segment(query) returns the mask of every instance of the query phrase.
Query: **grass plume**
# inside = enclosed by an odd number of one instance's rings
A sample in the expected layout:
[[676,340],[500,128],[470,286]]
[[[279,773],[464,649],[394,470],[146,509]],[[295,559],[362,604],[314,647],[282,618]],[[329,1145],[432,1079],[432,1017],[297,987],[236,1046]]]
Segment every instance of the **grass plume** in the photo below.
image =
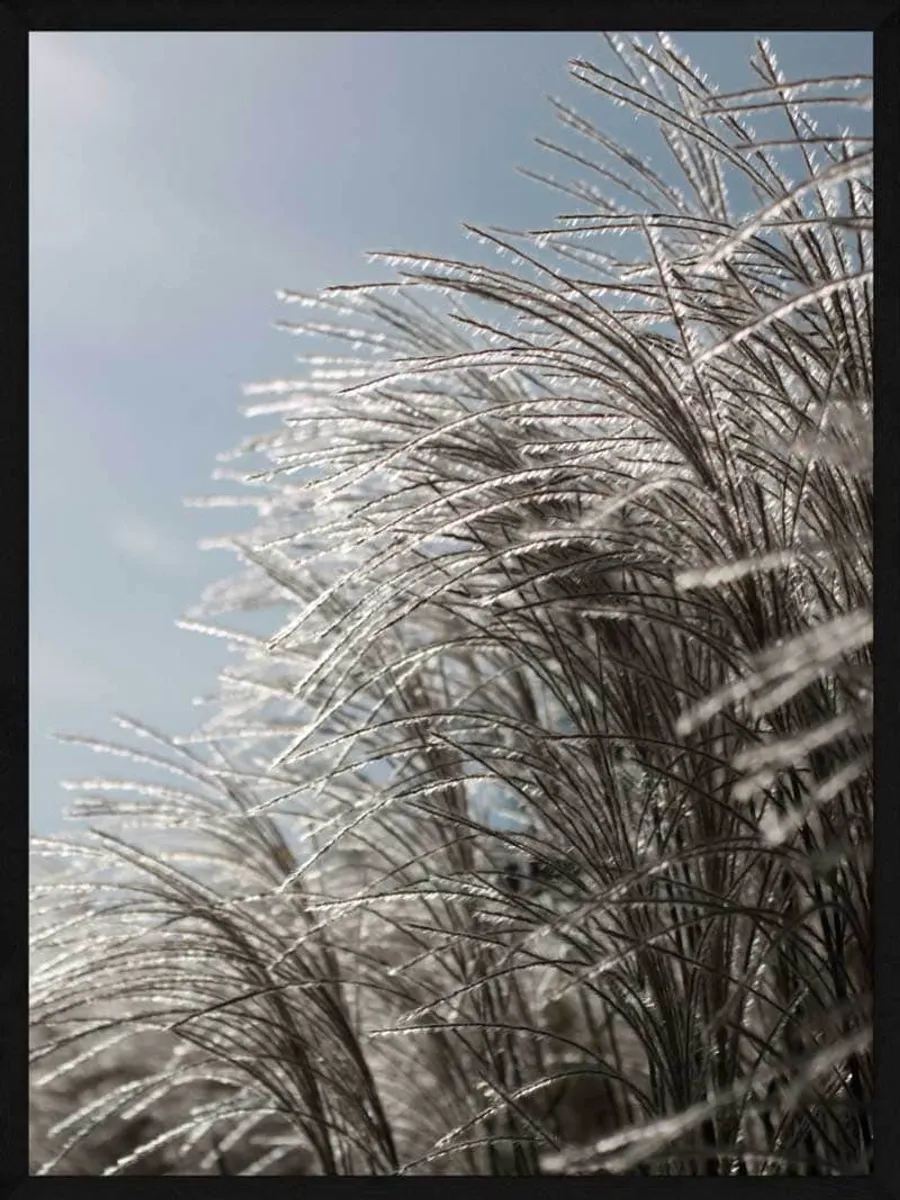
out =
[[[32,920],[33,1170],[43,1173],[533,1174],[537,1173],[838,1174],[871,1170],[872,280],[871,138],[826,124],[867,103],[868,79],[784,80],[769,45],[756,43],[752,91],[719,93],[664,34],[651,42],[608,35],[615,71],[577,60],[569,68],[592,102],[624,104],[657,127],[668,162],[644,162],[585,117],[557,103],[564,127],[583,144],[546,147],[587,181],[548,181],[580,208],[542,231],[471,230],[501,265],[384,253],[391,281],[281,297],[300,318],[283,327],[316,341],[302,377],[255,385],[249,414],[279,419],[239,449],[252,465],[217,472],[243,483],[259,523],[229,539],[242,573],[209,591],[188,622],[231,643],[237,664],[221,674],[213,717],[182,739],[121,719],[136,744],[92,742],[169,782],[83,781],[73,813],[92,825],[80,838],[35,841],[49,865],[35,874]],[[266,640],[217,623],[227,613],[272,607],[283,619]],[[782,132],[758,136],[748,122],[766,115]]]

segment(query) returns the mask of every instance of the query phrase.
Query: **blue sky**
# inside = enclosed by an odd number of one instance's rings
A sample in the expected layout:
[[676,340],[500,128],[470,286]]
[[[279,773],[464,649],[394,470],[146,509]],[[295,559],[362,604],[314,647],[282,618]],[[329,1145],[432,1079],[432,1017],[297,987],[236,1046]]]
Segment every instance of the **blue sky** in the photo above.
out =
[[[174,624],[208,584],[232,572],[231,556],[196,549],[197,540],[250,522],[251,512],[185,509],[182,496],[214,493],[214,457],[257,429],[238,413],[242,384],[292,374],[294,344],[270,325],[291,315],[274,298],[277,287],[315,292],[320,286],[385,276],[362,257],[366,250],[396,249],[478,257],[480,249],[460,231],[460,221],[521,227],[545,224],[573,203],[514,172],[517,165],[552,172],[556,165],[531,139],[558,135],[547,92],[596,117],[598,100],[566,78],[566,59],[609,55],[598,37],[584,33],[54,33],[30,36],[30,610],[30,716],[31,826],[37,833],[58,830],[67,798],[58,781],[97,774],[101,763],[85,751],[49,740],[54,731],[115,738],[110,713],[126,712],[174,733],[188,732],[201,716],[191,698],[210,692],[227,655],[221,642],[180,630]],[[772,34],[773,47],[789,77],[871,71],[871,36],[863,33]],[[676,34],[689,55],[728,91],[753,84],[746,62],[754,34]],[[646,153],[643,130],[627,113],[605,108],[610,129]]]

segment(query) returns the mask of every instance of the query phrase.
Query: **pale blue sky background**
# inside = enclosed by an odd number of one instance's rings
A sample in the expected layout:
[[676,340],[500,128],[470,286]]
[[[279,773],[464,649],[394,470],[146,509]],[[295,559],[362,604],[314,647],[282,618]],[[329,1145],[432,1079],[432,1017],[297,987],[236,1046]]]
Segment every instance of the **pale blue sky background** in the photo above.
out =
[[[243,383],[293,374],[294,342],[269,326],[293,315],[273,298],[278,286],[310,292],[328,284],[385,276],[362,258],[365,250],[396,249],[476,257],[481,250],[460,232],[459,221],[522,227],[544,224],[573,202],[514,173],[518,164],[552,173],[560,167],[530,139],[558,136],[546,93],[557,94],[645,152],[643,127],[567,79],[566,59],[609,57],[599,37],[583,33],[58,33],[31,34],[30,131],[31,822],[36,833],[58,830],[67,798],[58,781],[125,769],[49,739],[53,731],[117,738],[109,713],[124,711],[175,733],[187,732],[202,716],[190,700],[209,691],[227,655],[222,643],[174,627],[207,584],[232,572],[231,555],[196,550],[197,539],[249,524],[253,512],[183,509],[180,498],[220,490],[209,479],[216,456],[259,427],[238,414]],[[772,34],[781,65],[793,76],[871,71],[871,35],[860,33]],[[728,91],[753,83],[746,63],[754,34],[677,34],[678,43]]]

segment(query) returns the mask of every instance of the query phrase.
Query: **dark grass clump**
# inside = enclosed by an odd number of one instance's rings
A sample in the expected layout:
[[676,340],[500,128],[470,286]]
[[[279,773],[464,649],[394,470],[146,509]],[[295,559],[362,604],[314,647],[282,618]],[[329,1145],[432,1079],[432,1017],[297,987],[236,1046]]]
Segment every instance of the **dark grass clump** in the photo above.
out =
[[[215,715],[194,736],[171,740],[131,721],[150,749],[91,743],[172,775],[169,783],[85,782],[75,812],[94,826],[79,841],[47,840],[35,846],[62,864],[37,878],[33,909],[34,1169],[43,1173],[450,1173],[847,1174],[871,1170],[871,848],[872,347],[871,139],[859,131],[868,79],[783,80],[769,46],[756,43],[753,92],[721,94],[662,35],[652,46],[610,38],[618,69],[571,63],[588,99],[627,104],[659,129],[661,161],[645,164],[586,119],[559,105],[561,119],[584,143],[550,147],[588,181],[555,182],[580,208],[547,231],[472,231],[507,256],[507,268],[389,253],[395,281],[282,298],[321,314],[286,329],[350,347],[348,357],[318,352],[301,377],[251,388],[275,395],[247,410],[281,419],[239,451],[256,460],[240,473],[260,524],[230,539],[244,573],[208,594],[191,623],[232,643],[237,663],[222,673]],[[268,640],[214,624],[222,613],[273,606],[287,615]]]

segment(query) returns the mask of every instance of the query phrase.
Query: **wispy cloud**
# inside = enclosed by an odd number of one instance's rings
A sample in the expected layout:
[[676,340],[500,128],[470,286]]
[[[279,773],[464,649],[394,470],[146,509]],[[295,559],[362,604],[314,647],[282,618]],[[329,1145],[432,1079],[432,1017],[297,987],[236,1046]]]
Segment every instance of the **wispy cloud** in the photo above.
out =
[[85,121],[100,121],[125,125],[128,120],[128,91],[111,72],[105,71],[96,58],[81,50],[76,34],[47,32],[30,34],[30,103],[32,119],[50,116],[69,126],[77,126]]
[[73,709],[113,704],[118,698],[121,688],[94,660],[81,658],[75,650],[54,639],[38,637],[32,639],[30,647],[30,702],[33,711],[36,706],[66,706]]
[[190,559],[189,548],[179,539],[173,536],[156,524],[141,517],[132,515],[115,520],[109,527],[108,536],[112,546],[136,562],[154,572],[163,572],[167,574],[180,574],[187,569]]

